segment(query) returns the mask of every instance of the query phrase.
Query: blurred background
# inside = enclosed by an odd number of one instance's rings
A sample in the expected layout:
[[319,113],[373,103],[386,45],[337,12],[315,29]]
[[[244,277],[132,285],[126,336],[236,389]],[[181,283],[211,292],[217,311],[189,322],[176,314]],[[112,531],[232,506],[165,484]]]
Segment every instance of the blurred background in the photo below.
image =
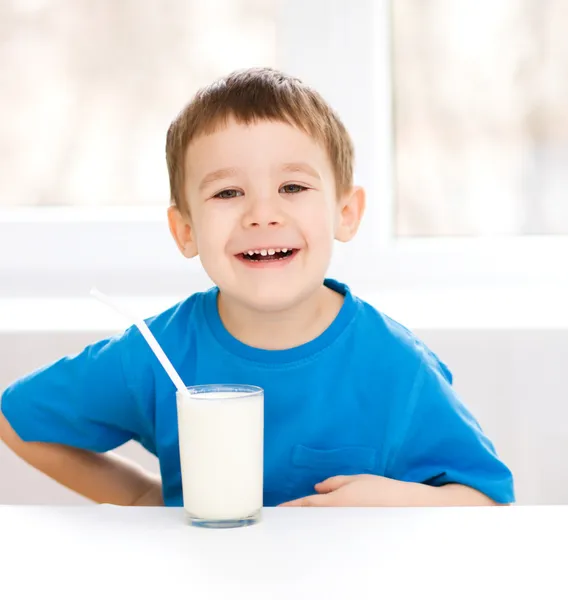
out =
[[[278,0],[166,0],[161,3],[131,0],[4,0],[0,5],[0,70],[3,83],[0,157],[3,167],[0,190],[3,206],[92,206],[163,205],[167,198],[167,176],[163,157],[164,133],[172,118],[198,88],[234,69],[254,65],[278,66],[276,47]],[[496,2],[465,0],[394,0],[391,6],[393,134],[395,173],[396,233],[401,236],[472,236],[490,233],[519,234],[568,234],[568,202],[564,201],[568,180],[568,77],[568,3],[564,0],[500,0]]]
[[3,113],[11,116],[1,121],[1,161],[6,168],[0,184],[0,195],[11,206],[112,205],[164,205],[168,200],[168,181],[164,157],[165,131],[175,115],[200,87],[243,65],[275,65],[275,0],[167,0],[160,3],[134,0],[14,0],[1,2],[0,69],[8,84],[3,95]]
[[[0,13],[0,389],[24,373],[124,326],[84,297],[92,284],[125,298],[147,316],[210,283],[198,263],[186,264],[177,254],[167,231],[168,182],[164,155],[165,133],[171,120],[198,88],[237,68],[274,65],[316,86],[337,110],[355,139],[357,181],[368,189],[368,209],[360,235],[348,248],[338,248],[330,273],[350,283],[356,292],[415,331],[447,362],[455,374],[456,388],[477,416],[515,472],[520,503],[568,503],[568,478],[563,473],[563,458],[568,456],[568,407],[564,372],[568,346],[568,77],[568,4],[567,0],[123,0],[1,0]],[[81,502],[0,448],[0,502]],[[156,461],[133,445],[120,450],[156,470]]]

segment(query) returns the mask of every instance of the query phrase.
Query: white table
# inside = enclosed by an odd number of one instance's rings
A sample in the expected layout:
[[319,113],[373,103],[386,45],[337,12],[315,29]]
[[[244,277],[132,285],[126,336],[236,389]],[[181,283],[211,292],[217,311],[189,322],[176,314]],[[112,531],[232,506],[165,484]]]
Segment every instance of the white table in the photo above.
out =
[[568,599],[568,507],[447,508],[429,509],[265,509],[262,524],[238,530],[205,530],[186,526],[182,509],[94,507],[48,507],[0,506],[0,597],[7,600],[31,599],[134,599],[147,598],[196,600],[241,598],[271,600],[322,599],[475,598],[498,599],[531,598]]

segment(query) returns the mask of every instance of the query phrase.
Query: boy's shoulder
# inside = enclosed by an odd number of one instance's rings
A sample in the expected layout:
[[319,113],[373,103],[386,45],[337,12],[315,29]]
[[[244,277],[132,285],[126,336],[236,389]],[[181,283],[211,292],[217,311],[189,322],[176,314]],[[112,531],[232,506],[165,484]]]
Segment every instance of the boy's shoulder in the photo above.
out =
[[203,305],[207,297],[216,292],[214,287],[204,291],[196,292],[188,296],[158,313],[145,319],[145,322],[153,333],[157,333],[179,329],[187,329],[187,327],[197,315],[195,314],[203,311]]
[[386,361],[389,367],[397,369],[403,366],[414,368],[424,365],[440,372],[448,382],[452,384],[452,374],[447,366],[421,339],[408,328],[383,312],[374,305],[359,297],[355,297],[358,308],[355,326],[357,341],[371,357],[380,357],[380,361]]
[[[190,338],[192,329],[202,327],[205,321],[205,303],[209,296],[215,293],[216,289],[212,288],[208,290],[194,293],[172,305],[162,311],[144,319],[145,323],[164,350],[168,348],[179,348],[181,343]],[[123,344],[128,347],[130,352],[139,350],[147,354],[152,353],[137,326],[132,325],[119,336]]]

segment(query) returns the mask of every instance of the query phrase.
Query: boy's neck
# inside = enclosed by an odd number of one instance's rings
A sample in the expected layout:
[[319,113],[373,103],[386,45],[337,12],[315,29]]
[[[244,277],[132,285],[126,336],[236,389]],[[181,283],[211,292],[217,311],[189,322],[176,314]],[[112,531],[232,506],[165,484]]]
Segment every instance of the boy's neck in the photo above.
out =
[[339,312],[345,297],[323,285],[318,290],[300,303],[292,308],[276,312],[265,312],[255,311],[227,298],[220,293],[218,299],[219,315],[227,331],[237,339],[243,343],[256,348],[271,350],[279,350],[293,348],[311,341],[323,333],[331,324]]

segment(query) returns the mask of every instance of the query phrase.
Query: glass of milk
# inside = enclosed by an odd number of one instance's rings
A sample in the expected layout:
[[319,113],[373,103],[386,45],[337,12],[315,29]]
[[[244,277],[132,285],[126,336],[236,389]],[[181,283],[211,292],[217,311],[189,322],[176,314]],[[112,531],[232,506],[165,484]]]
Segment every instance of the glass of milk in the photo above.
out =
[[186,392],[177,391],[177,402],[180,454],[184,507],[191,524],[204,527],[219,528],[240,527],[260,521],[263,497],[264,389],[255,386],[218,384],[189,387]]

